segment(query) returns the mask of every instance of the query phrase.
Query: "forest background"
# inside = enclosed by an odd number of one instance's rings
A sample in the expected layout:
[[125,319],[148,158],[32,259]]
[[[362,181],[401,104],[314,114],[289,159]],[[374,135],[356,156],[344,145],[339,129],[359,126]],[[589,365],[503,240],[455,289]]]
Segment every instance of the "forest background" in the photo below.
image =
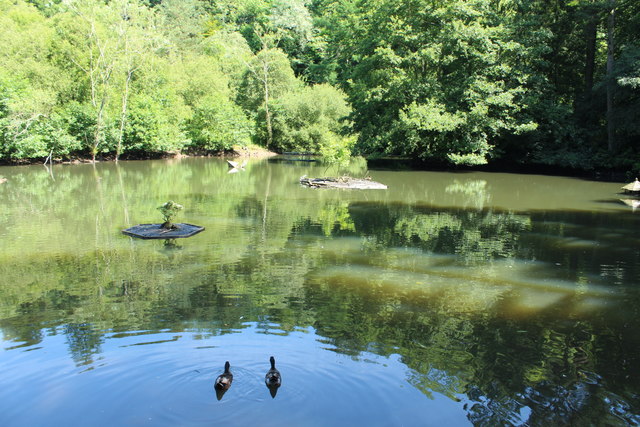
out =
[[205,154],[255,144],[277,152],[295,151],[314,152],[332,160],[356,154],[370,157],[396,155],[438,166],[514,165],[571,168],[578,170],[640,172],[640,2],[634,0],[105,0],[0,0],[0,162],[111,158],[150,158],[174,153]]

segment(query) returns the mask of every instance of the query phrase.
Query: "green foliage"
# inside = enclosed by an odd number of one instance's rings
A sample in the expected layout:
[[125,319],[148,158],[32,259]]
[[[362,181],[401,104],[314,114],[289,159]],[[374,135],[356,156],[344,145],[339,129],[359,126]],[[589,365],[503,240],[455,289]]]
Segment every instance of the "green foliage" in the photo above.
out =
[[229,90],[231,91],[231,98],[234,99],[239,95],[237,93],[247,67],[245,65],[249,62],[253,55],[245,39],[238,32],[220,30],[209,36],[203,40],[201,45],[204,53],[210,57],[208,61],[215,62],[216,66],[228,81]]
[[361,131],[358,148],[366,152],[380,151],[407,155],[424,159],[466,164],[486,163],[492,153],[495,139],[507,133],[521,133],[535,128],[535,124],[521,115],[520,101],[526,89],[521,82],[527,77],[514,72],[511,56],[521,47],[510,39],[506,29],[492,12],[490,4],[484,1],[465,2],[449,1],[434,9],[428,2],[414,2],[408,7],[390,2],[372,2],[365,15],[367,24],[346,34],[351,39],[355,39],[354,32],[362,32],[368,43],[360,44],[350,60],[358,60],[348,76],[355,83],[347,89],[354,106],[354,128]]
[[265,107],[265,98],[269,102],[276,100],[290,92],[298,89],[301,83],[296,78],[285,53],[277,49],[268,49],[258,52],[248,63],[239,90],[238,101],[248,113],[255,113],[259,109]]
[[323,162],[331,165],[335,164],[341,166],[348,166],[352,159],[352,151],[356,141],[356,135],[342,136],[335,134],[329,134],[326,139],[320,147],[319,153]]
[[176,49],[179,51],[184,49],[189,50],[196,49],[205,31],[208,15],[204,7],[203,2],[196,0],[163,0],[157,9],[157,11],[162,23],[161,30],[167,39],[172,41],[173,46],[165,46],[166,49]]
[[241,108],[226,98],[207,97],[201,100],[195,108],[193,116],[186,124],[187,133],[191,141],[190,148],[217,151],[229,150],[236,144],[243,146],[250,144],[252,133],[252,124],[245,115]]
[[[41,158],[156,153],[185,149],[218,151],[253,141],[277,150],[311,150],[332,158],[345,157],[350,150],[370,155],[399,154],[426,161],[456,165],[479,165],[501,157],[512,161],[583,167],[629,167],[629,156],[637,158],[640,76],[638,35],[640,7],[636,1],[617,0],[612,54],[608,56],[606,34],[611,2],[590,0],[534,2],[477,0],[401,0],[321,0],[161,1],[113,0],[46,1],[0,0],[0,158],[13,160]],[[613,95],[607,112],[607,90]]]
[[43,16],[34,8],[22,2],[15,4],[3,0],[0,4],[0,88],[0,113],[1,139],[0,156],[9,159],[20,159],[47,156],[59,133],[54,113],[60,93],[64,91],[68,81],[56,66],[47,62],[48,45],[51,41],[52,31]]
[[131,105],[128,115],[125,133],[125,151],[159,153],[182,149],[186,143],[187,138],[182,128],[182,122],[179,116],[171,114],[173,104],[168,105],[164,102],[167,98],[145,95],[141,95],[132,99]]
[[[216,2],[213,13],[218,23],[222,22],[226,23],[226,28],[234,30],[243,35],[251,49],[256,53],[262,50],[277,48],[283,51],[288,57],[297,75],[304,74],[310,65],[306,59],[309,52],[309,47],[314,41],[315,31],[311,14],[307,6],[308,2],[301,0],[253,0],[231,1],[227,0]],[[222,25],[217,24],[212,26],[215,30]]]
[[[616,118],[618,136],[623,139],[622,149],[618,151],[626,157],[631,153],[624,153],[624,148],[629,147],[633,153],[640,130],[640,43],[627,47],[617,62],[617,83],[618,87],[616,101],[620,107],[617,111]],[[640,155],[636,152],[636,161],[640,159]]]
[[[22,3],[1,2],[3,40],[7,40],[0,48],[0,120],[2,144],[0,156],[6,159],[27,159],[42,158],[52,154],[55,159],[79,155],[163,153],[182,149],[221,150],[230,148],[233,143],[248,144],[254,126],[235,102],[242,77],[252,56],[243,39],[236,34],[221,31],[206,38],[198,31],[206,14],[199,2],[163,2],[162,7],[151,10],[132,0],[118,0],[107,5],[99,1],[87,0],[61,6],[47,19],[34,8]],[[167,42],[166,36],[179,44],[180,50],[174,50]]]
[[69,153],[81,151],[84,148],[89,147],[91,138],[93,137],[95,125],[95,119],[92,108],[86,103],[82,104],[74,101],[67,104],[63,107],[60,113],[61,117],[64,121],[64,128],[67,134],[75,141],[75,144],[69,147],[64,147]]
[[173,201],[169,201],[157,208],[162,214],[165,223],[171,223],[175,217],[180,211],[184,209],[183,205],[178,204]]
[[351,111],[342,92],[326,84],[302,88],[297,91],[289,92],[279,100],[275,111],[274,132],[275,148],[281,151],[302,151],[318,153],[326,153],[328,157],[342,155],[348,157],[352,138],[343,137],[343,120],[349,115]]
[[[232,99],[237,83],[229,79],[224,73],[224,69],[234,72],[238,65],[222,66],[223,62],[228,55],[225,47],[218,42],[208,44],[208,49],[216,49],[216,51],[210,50],[210,56],[195,55],[191,57],[184,57],[180,64],[175,64],[172,72],[173,86],[189,110],[183,124],[188,140],[187,148],[195,150],[217,151],[230,150],[233,144],[247,145],[250,141],[252,125],[242,110]],[[233,51],[245,47],[241,44],[232,47]],[[236,39],[231,43],[237,43]]]

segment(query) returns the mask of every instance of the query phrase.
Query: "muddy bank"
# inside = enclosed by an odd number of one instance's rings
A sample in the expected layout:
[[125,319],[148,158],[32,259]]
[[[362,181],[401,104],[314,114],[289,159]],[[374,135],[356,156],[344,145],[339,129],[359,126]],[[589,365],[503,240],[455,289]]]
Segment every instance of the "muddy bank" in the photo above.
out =
[[[278,155],[279,154],[258,146],[239,147],[238,146],[226,151],[178,151],[162,153],[135,152],[131,153],[126,153],[120,156],[119,160],[149,160],[169,158],[201,157],[240,158],[266,158]],[[37,159],[21,159],[12,161],[6,159],[0,160],[0,166],[32,165],[35,164],[72,164],[95,163],[90,156],[73,156],[69,158]],[[95,162],[112,162],[116,161],[115,155],[106,154],[101,156],[96,157]]]

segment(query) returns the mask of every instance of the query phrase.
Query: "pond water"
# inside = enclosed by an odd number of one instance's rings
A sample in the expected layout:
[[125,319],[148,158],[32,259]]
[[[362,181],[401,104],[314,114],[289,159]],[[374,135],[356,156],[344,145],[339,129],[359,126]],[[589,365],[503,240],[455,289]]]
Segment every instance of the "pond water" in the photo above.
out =
[[[245,169],[231,174],[223,159],[188,158],[175,160],[0,168],[7,182],[0,185],[0,362],[0,425],[248,425],[276,426],[638,425],[640,415],[640,214],[621,201],[620,184],[533,175],[367,170],[364,164],[354,164],[349,173],[385,183],[390,189],[359,191],[311,189],[298,185],[298,177],[332,174],[325,167],[295,159],[250,160]],[[157,207],[169,199],[186,206],[176,220],[206,227],[204,231],[185,240],[142,240],[122,235],[121,230],[140,223],[162,222]],[[282,386],[273,395],[263,382],[272,354],[282,375]],[[230,389],[220,397],[212,386],[228,360],[235,378]]]

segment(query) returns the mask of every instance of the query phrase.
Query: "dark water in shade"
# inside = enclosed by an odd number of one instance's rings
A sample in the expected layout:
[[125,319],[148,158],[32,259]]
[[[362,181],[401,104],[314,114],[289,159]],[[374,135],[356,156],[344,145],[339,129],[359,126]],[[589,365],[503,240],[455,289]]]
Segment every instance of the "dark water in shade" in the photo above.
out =
[[[250,161],[245,170],[230,174],[224,159],[186,159],[89,165],[0,167],[0,175],[9,179],[0,189],[0,426],[66,425],[254,425],[277,426],[639,425],[640,414],[640,214],[621,200],[620,183],[601,183],[577,179],[515,174],[369,171],[372,178],[390,186],[386,191],[313,190],[297,185],[298,177],[337,173],[312,163],[282,160]],[[207,228],[192,238],[172,241],[132,239],[120,231],[135,224],[162,221],[157,207],[170,199],[186,206],[178,220]],[[235,378],[231,387],[218,401],[213,385],[227,359]],[[263,381],[273,354],[283,382],[273,398]],[[355,164],[349,173],[362,176],[367,172],[365,164]]]

